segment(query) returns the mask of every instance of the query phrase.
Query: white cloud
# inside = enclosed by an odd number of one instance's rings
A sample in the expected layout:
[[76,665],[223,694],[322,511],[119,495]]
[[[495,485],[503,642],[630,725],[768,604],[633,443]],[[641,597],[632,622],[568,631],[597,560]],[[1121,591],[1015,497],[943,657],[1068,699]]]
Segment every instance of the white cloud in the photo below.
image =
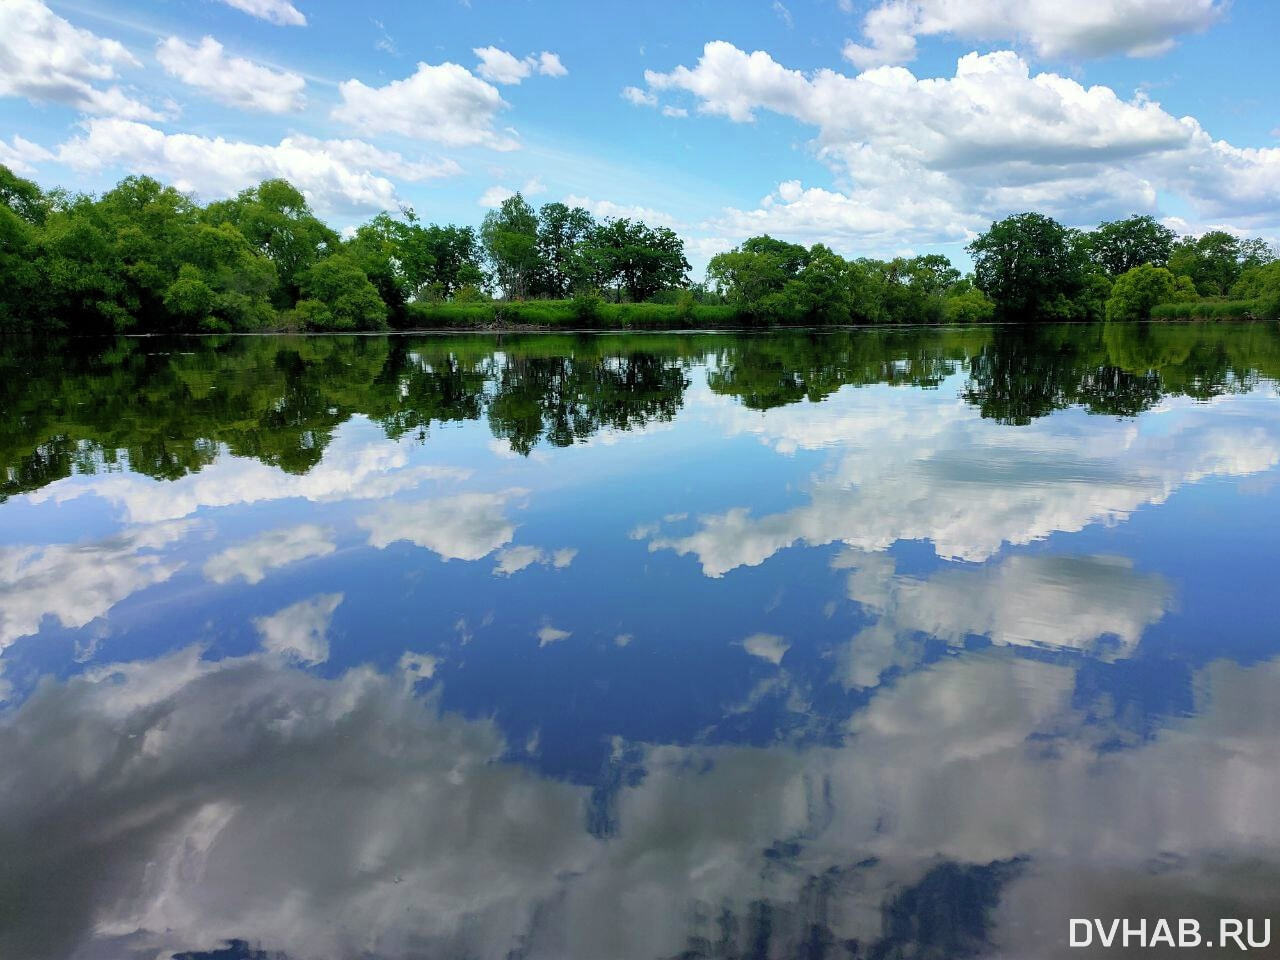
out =
[[549,625],[545,625],[535,632],[539,640],[539,646],[544,647],[550,644],[564,640],[571,636],[571,632],[556,628]]
[[250,15],[280,26],[304,26],[307,22],[305,16],[288,0],[220,0],[224,3]]
[[1150,56],[1170,49],[1179,35],[1205,30],[1222,16],[1228,4],[1223,0],[1127,0],[1123,3],[1095,0],[1066,5],[1056,0],[968,0],[962,4],[950,0],[885,0],[866,13],[862,23],[865,44],[847,43],[844,55],[860,69],[902,63],[915,58],[917,37],[945,35],[968,41],[1025,41],[1042,57],[1094,57],[1111,55]]
[[295,498],[316,502],[381,499],[431,480],[442,481],[464,479],[467,471],[443,466],[410,467],[403,447],[388,443],[379,429],[378,439],[367,443],[363,435],[372,428],[361,420],[339,427],[319,463],[305,474],[293,474],[252,458],[242,458],[224,454],[201,471],[164,483],[131,472],[94,476],[92,484],[68,477],[24,496],[32,503],[62,503],[89,494],[121,507],[123,519],[133,523],[149,523],[186,517],[204,509]]
[[88,119],[85,134],[60,146],[59,160],[86,170],[114,165],[162,178],[182,190],[210,197],[227,196],[267,178],[283,177],[297,186],[320,212],[374,211],[394,208],[399,204],[395,186],[383,173],[411,181],[450,175],[460,170],[454,162],[418,163],[358,140],[323,141],[303,136],[288,136],[275,146],[185,134],[169,134],[145,124],[117,119]]
[[369,532],[369,545],[380,549],[399,541],[407,541],[435,552],[445,559],[479,560],[509,542],[514,535],[515,525],[506,518],[505,506],[524,491],[510,490],[497,493],[467,493],[421,501],[383,504],[376,512],[357,519],[358,525]]
[[550,566],[556,569],[562,569],[570,566],[578,551],[574,548],[564,548],[550,552],[537,547],[526,545],[518,545],[501,550],[497,555],[498,563],[494,570],[495,574],[509,576],[536,564]]
[[303,78],[296,74],[274,70],[244,58],[227,56],[222,45],[211,36],[204,36],[197,47],[171,36],[157,44],[156,57],[166,72],[187,84],[202,90],[221,102],[237,107],[273,113],[283,113],[300,110],[305,104]]
[[609,200],[598,200],[591,197],[571,194],[564,198],[564,203],[572,207],[583,207],[599,218],[624,218],[640,220],[651,226],[665,226],[676,229],[684,225],[680,220],[668,212],[639,205],[619,204]]
[[[865,552],[883,551],[899,541],[928,541],[940,558],[982,562],[994,556],[1007,544],[1025,544],[1094,524],[1121,521],[1143,505],[1163,502],[1179,487],[1210,477],[1244,477],[1280,464],[1280,429],[1268,413],[1269,397],[1230,397],[1211,412],[1189,400],[1168,400],[1162,416],[1134,422],[1096,420],[1087,436],[1078,432],[1067,413],[1043,418],[1014,432],[985,418],[962,398],[942,404],[886,386],[842,390],[820,405],[801,404],[760,412],[745,409],[724,397],[719,418],[721,429],[755,435],[785,455],[800,449],[830,451],[828,465],[810,478],[805,502],[786,511],[755,517],[744,506],[702,517],[692,534],[653,536],[649,548],[697,556],[705,575],[716,578],[742,566],[756,566],[792,544],[820,545],[841,542]],[[943,388],[958,393],[960,384],[950,379]],[[1021,475],[1035,479],[1029,483],[1010,482]]]
[[546,76],[559,77],[564,76],[568,74],[567,68],[564,67],[558,54],[544,51],[538,57],[538,72]]
[[536,56],[532,55],[521,58],[493,46],[474,48],[473,53],[481,60],[477,70],[480,76],[496,83],[511,85],[517,84],[535,73],[556,77],[565,76],[568,72],[561,62],[558,55],[545,51]]
[[254,624],[262,639],[264,651],[308,664],[324,663],[329,657],[328,629],[334,612],[344,599],[343,593],[317,595],[286,607],[268,616],[253,619]]
[[125,598],[149,586],[166,581],[181,568],[182,563],[163,559],[155,551],[185,536],[192,529],[189,522],[133,528],[105,540],[79,544],[54,544],[43,546],[11,546],[0,548],[0,652],[19,637],[38,633],[43,617],[53,616],[66,628],[80,628],[106,613]]
[[743,646],[747,653],[776,665],[780,664],[784,655],[790,648],[790,644],[781,636],[763,633],[755,633],[743,640]]
[[35,164],[54,159],[54,154],[43,147],[15,134],[9,144],[0,139],[0,164],[7,166],[17,174],[27,176],[35,174]]
[[1098,660],[1111,661],[1132,655],[1147,627],[1162,618],[1173,602],[1172,586],[1157,574],[1141,573],[1128,558],[1100,556],[1014,555],[984,567],[949,566],[922,578],[896,573],[890,555],[849,552],[836,559],[835,567],[855,567],[848,579],[848,595],[878,620],[852,640],[849,656],[849,679],[854,686],[869,687],[878,684],[881,671],[890,665],[909,666],[918,635],[926,635],[959,646],[970,636],[984,636],[996,645],[1082,652]]
[[675,118],[684,118],[688,117],[688,111],[684,108],[669,106],[663,106],[661,111],[664,116]]
[[518,149],[520,143],[508,133],[495,131],[494,124],[497,114],[508,106],[496,88],[457,64],[447,63],[432,65],[420,62],[415,73],[405,79],[392,81],[384,86],[373,88],[354,78],[339,85],[343,102],[333,109],[332,116],[367,135],[392,133],[412,138],[438,142],[454,147],[483,146],[502,151]]
[[[776,905],[769,946],[780,956],[800,955],[815,883],[824,881],[821,924],[836,940],[878,945],[887,907],[941,864],[963,869],[1019,859],[1027,865],[989,890],[988,937],[1013,957],[1042,957],[1045,930],[1072,914],[1149,916],[1132,902],[1180,903],[1188,915],[1209,915],[1223,903],[1245,904],[1241,915],[1263,915],[1275,892],[1263,869],[1280,845],[1273,800],[1280,787],[1276,664],[1212,663],[1193,677],[1195,705],[1124,750],[1103,747],[1126,731],[1093,704],[1077,706],[1076,672],[1066,665],[1025,660],[1005,649],[946,657],[875,692],[838,745],[644,745],[636,767],[645,773],[610,796],[617,833],[604,840],[582,829],[591,787],[536,773],[488,720],[468,720],[411,694],[424,662],[412,655],[386,676],[364,666],[329,679],[289,667],[271,654],[205,660],[193,649],[150,662],[112,664],[40,686],[0,729],[0,815],[13,835],[12,873],[21,889],[80,890],[77,898],[36,897],[5,931],[24,942],[46,942],[52,929],[83,953],[142,960],[235,936],[301,956],[506,955],[518,948],[533,957],[672,956],[696,939],[720,936],[761,901]],[[742,953],[756,926],[742,922],[726,952]],[[90,852],[98,885],[75,888]],[[795,853],[779,852],[778,838],[794,838]]]
[[514,195],[515,191],[509,187],[502,185],[493,185],[485,190],[478,199],[478,205],[485,207],[498,207],[506,200]]
[[117,67],[140,67],[139,61],[118,41],[99,37],[91,32],[77,27],[55,14],[41,0],[5,0],[0,6],[0,96],[16,96],[40,103],[61,103],[86,113],[138,120],[160,120],[161,114],[127,94],[118,85],[101,86],[117,78]]
[[268,571],[305,559],[332,554],[336,548],[329,531],[311,523],[267,532],[228,548],[211,557],[203,567],[203,574],[214,583],[226,583],[238,577],[250,584],[255,584],[263,580]]
[[625,86],[622,91],[622,97],[632,104],[639,106],[657,106],[658,100],[654,94],[635,86]]
[[1136,211],[1155,212],[1161,192],[1181,199],[1203,216],[1255,224],[1280,223],[1280,148],[1240,148],[1211,138],[1194,118],[1173,116],[1143,94],[1126,101],[1105,85],[1088,86],[1054,73],[1032,74],[1024,60],[1010,51],[962,56],[952,77],[918,78],[902,67],[880,67],[851,77],[826,68],[810,74],[786,68],[762,50],[750,54],[724,42],[711,42],[695,66],[644,74],[649,88],[637,96],[676,90],[694,94],[700,112],[749,124],[762,109],[784,115],[816,130],[812,148],[836,178],[834,188],[809,187],[787,180],[755,210],[729,210],[705,224],[707,231],[738,237],[765,231],[808,241],[878,243],[883,250],[918,242],[964,241],[995,218],[1034,207],[1079,226]]

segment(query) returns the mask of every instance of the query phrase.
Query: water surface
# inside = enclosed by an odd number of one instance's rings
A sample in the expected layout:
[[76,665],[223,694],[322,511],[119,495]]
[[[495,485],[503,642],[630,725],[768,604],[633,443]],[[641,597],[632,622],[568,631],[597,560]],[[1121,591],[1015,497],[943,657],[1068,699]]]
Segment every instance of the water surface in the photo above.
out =
[[1274,324],[876,330],[815,334],[244,338],[0,344],[0,956],[30,958],[281,958],[1050,957],[1090,955],[1067,947],[1069,917],[1270,917],[1280,894],[1280,628],[1275,585],[1280,553],[1280,332]]

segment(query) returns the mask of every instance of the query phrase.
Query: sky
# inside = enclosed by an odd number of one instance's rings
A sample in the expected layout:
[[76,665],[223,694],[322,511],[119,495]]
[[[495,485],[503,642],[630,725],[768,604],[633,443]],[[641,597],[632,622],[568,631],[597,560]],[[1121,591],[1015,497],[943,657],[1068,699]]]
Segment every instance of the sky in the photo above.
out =
[[1001,215],[1036,209],[1080,228],[1133,213],[1150,213],[1184,234],[1217,228],[1280,240],[1280,63],[1274,55],[1280,5],[1269,0],[693,0],[630,5],[549,0],[364,0],[0,0],[0,162],[45,185],[99,193],[130,172],[153,175],[207,202],[271,177],[284,176],[302,189],[321,217],[346,229],[384,210],[412,207],[424,220],[476,224],[489,207],[518,189],[535,205],[556,200],[674,228],[683,236],[697,275],[712,254],[759,233],[830,246],[849,257],[942,252],[963,264],[965,244]]

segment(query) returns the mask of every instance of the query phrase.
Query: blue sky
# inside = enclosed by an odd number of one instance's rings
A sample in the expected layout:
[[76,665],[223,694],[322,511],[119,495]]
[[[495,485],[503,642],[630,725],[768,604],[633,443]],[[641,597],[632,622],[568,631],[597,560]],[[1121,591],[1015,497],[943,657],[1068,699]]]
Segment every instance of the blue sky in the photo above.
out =
[[963,261],[963,244],[996,216],[1038,208],[1080,227],[1136,211],[1153,213],[1183,232],[1221,226],[1248,235],[1280,236],[1280,76],[1271,39],[1280,34],[1280,5],[1258,0],[1078,0],[844,0],[654,3],[642,7],[548,0],[354,4],[332,0],[0,0],[0,160],[43,183],[99,192],[129,171],[149,173],[211,200],[270,175],[290,176],[337,227],[357,223],[383,208],[410,204],[426,219],[474,223],[506,191],[522,189],[534,204],[567,198],[603,215],[633,215],[675,227],[687,238],[693,263],[754,233],[767,232],[857,255],[939,250]]

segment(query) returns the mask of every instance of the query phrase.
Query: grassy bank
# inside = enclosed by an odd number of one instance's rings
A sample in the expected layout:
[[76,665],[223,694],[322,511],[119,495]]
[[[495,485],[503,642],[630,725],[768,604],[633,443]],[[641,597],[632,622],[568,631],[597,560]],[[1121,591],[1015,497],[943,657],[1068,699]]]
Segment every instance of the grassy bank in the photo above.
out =
[[737,307],[694,303],[610,303],[594,299],[554,300],[412,303],[408,307],[408,319],[411,327],[421,329],[465,329],[524,326],[571,329],[700,329],[757,325],[758,321]]
[[1158,304],[1151,309],[1151,318],[1157,320],[1190,320],[1233,319],[1246,320],[1273,319],[1266,316],[1262,304],[1256,300],[1216,301],[1207,300],[1198,302]]

